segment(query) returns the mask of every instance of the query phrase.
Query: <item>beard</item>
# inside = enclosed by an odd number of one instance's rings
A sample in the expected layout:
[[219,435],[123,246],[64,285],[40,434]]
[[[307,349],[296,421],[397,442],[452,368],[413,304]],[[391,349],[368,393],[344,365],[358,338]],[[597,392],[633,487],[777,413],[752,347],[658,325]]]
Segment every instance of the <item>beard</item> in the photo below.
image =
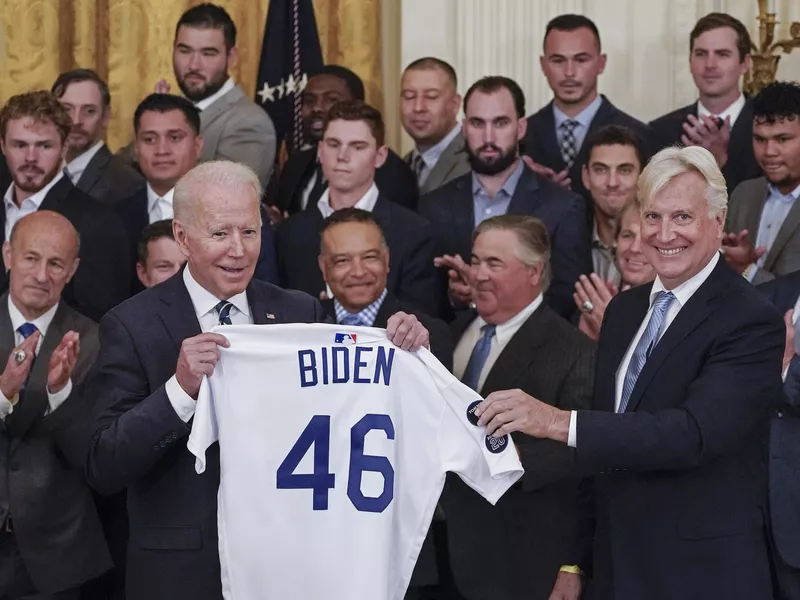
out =
[[187,73],[187,76],[178,79],[178,84],[184,96],[191,101],[195,103],[200,101],[213,95],[220,90],[228,79],[227,70],[222,70],[213,74],[211,78],[205,80],[204,84],[200,86],[191,86],[185,82],[186,78],[189,74],[197,75],[197,73]]
[[33,166],[31,171],[23,171],[21,168],[14,172],[14,184],[20,189],[27,193],[36,193],[42,189],[53,180],[61,168],[61,161],[58,161],[50,172],[46,172],[38,166]]
[[[517,159],[517,149],[516,145],[504,150],[493,144],[486,144],[475,150],[466,145],[466,150],[471,168],[476,173],[489,176],[496,175],[510,167]],[[487,160],[480,157],[480,152],[490,149],[500,153],[495,157]]]

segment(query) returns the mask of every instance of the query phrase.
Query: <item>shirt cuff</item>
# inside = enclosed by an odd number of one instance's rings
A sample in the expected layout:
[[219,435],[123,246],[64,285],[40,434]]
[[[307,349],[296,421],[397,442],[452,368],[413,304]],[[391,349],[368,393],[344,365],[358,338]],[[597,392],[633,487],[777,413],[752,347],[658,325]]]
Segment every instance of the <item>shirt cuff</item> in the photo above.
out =
[[0,392],[0,419],[4,419],[13,412],[13,404],[6,398],[2,392]]
[[54,411],[70,396],[73,386],[70,378],[63,389],[56,393],[50,393],[48,389],[47,393],[49,406],[49,413]]
[[170,402],[178,416],[184,423],[188,423],[194,415],[196,408],[196,401],[189,396],[183,389],[177,381],[177,377],[173,375],[165,384],[165,391]]
[[577,440],[577,411],[571,411],[570,418],[568,437],[568,443],[567,441],[569,447],[576,448]]
[[758,266],[754,263],[750,264],[744,272],[744,276],[746,280],[752,283],[755,275],[758,270]]

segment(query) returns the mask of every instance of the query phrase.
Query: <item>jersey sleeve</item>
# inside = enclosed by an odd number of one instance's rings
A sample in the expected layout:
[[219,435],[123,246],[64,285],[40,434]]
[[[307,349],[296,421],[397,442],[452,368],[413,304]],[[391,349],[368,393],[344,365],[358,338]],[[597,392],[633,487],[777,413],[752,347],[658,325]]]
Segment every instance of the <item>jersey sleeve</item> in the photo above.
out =
[[485,428],[477,426],[477,419],[474,415],[474,410],[482,400],[479,394],[459,381],[426,350],[422,348],[417,355],[426,365],[446,405],[439,426],[438,442],[440,458],[444,469],[456,473],[466,484],[493,504],[522,476],[524,472],[515,446],[510,436],[496,438],[486,435]]
[[[209,377],[204,377],[199,392],[190,435],[187,444],[189,450],[196,458],[195,469],[198,474],[205,472],[206,462],[206,450],[219,439],[219,435],[215,401],[214,386]],[[221,361],[215,366],[215,373],[210,377],[219,379],[223,378]]]

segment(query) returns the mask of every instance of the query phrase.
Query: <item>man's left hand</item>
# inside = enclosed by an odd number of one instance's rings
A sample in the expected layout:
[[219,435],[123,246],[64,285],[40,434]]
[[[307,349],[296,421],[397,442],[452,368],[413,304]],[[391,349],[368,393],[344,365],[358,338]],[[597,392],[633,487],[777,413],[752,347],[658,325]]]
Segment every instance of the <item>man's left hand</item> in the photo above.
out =
[[733,233],[725,234],[722,239],[722,244],[726,260],[731,267],[741,274],[746,270],[748,266],[757,262],[766,251],[764,245],[755,249],[748,239],[748,230],[744,229],[737,234]]
[[518,389],[493,392],[477,407],[475,413],[479,418],[479,426],[486,426],[487,434],[498,437],[514,432],[521,432],[537,438],[547,438],[567,442],[568,438],[570,413],[544,403]]
[[74,331],[69,331],[63,337],[60,343],[51,356],[49,363],[49,369],[47,383],[47,389],[49,393],[54,394],[60,392],[67,384],[76,365],[80,349],[79,334]]
[[731,128],[730,117],[726,117],[719,127],[713,117],[706,115],[699,117],[690,114],[687,118],[688,123],[683,123],[684,134],[681,139],[685,146],[694,145],[703,147],[713,154],[720,168],[724,167],[728,159],[728,146],[730,139]]
[[415,351],[422,347],[429,348],[429,332],[419,321],[416,316],[400,311],[391,316],[388,320],[387,325],[387,336],[390,341],[404,350]]

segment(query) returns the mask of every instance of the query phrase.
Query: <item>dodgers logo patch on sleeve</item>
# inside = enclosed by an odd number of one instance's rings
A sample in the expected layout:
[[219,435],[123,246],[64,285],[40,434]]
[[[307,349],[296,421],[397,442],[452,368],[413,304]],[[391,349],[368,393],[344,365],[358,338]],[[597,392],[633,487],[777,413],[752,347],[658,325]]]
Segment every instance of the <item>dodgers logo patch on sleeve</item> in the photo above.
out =
[[335,333],[335,338],[334,343],[340,344],[355,345],[357,342],[357,334],[343,333]]
[[508,444],[508,434],[498,438],[491,435],[486,435],[485,440],[485,444],[488,451],[494,454],[501,453],[507,448]]

